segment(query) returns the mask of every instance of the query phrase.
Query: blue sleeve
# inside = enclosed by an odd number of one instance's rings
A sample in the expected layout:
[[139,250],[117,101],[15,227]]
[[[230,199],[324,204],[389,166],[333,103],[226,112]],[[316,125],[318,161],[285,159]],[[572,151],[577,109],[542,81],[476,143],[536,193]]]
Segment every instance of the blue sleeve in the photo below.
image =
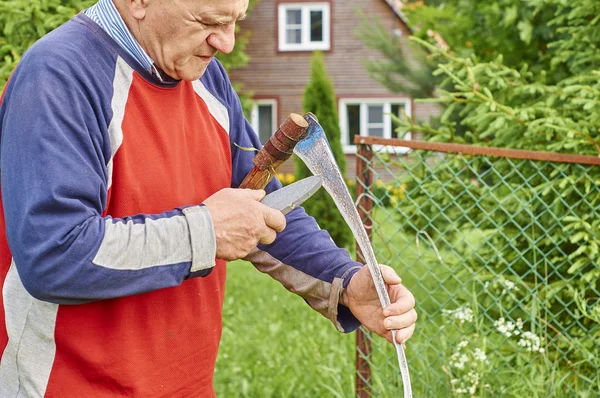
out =
[[[60,48],[34,46],[24,57],[9,82],[0,110],[0,162],[2,198],[4,207],[7,237],[13,260],[24,287],[34,298],[60,304],[73,304],[132,295],[177,285],[187,278],[208,273],[214,265],[214,246],[193,237],[205,230],[212,231],[212,223],[207,209],[199,205],[158,214],[140,214],[120,219],[102,216],[107,200],[107,166],[111,151],[106,129],[112,117],[110,103],[113,77],[103,75],[114,73],[115,59],[95,59],[94,72],[80,70],[88,60],[79,52],[81,59],[73,63],[73,51],[68,51],[69,43],[53,43]],[[98,83],[102,76],[109,84]]]
[[[361,264],[353,261],[347,251],[336,246],[326,231],[320,229],[314,218],[308,216],[301,207],[287,214],[287,226],[284,231],[278,234],[274,243],[270,245],[260,245],[247,257],[259,270],[268,274],[280,282],[289,290],[301,295],[310,306],[331,320],[338,330],[346,332],[355,330],[360,324],[347,308],[339,303],[340,295],[354,274],[361,268]],[[225,72],[221,67],[221,88],[214,82],[206,82],[215,92],[220,91],[228,106],[230,119],[230,134],[233,168],[232,187],[238,187],[254,165],[252,161],[257,152],[239,149],[242,147],[251,147],[259,149],[261,145],[257,135],[244,117],[239,99],[231,86]],[[281,187],[280,182],[275,178],[267,186],[266,191],[270,192]]]

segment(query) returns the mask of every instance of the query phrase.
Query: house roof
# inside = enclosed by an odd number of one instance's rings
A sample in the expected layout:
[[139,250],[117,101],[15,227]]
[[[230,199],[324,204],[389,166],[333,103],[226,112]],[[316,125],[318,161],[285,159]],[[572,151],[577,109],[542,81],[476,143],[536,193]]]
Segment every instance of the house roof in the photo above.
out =
[[394,12],[406,25],[410,30],[410,27],[408,23],[408,19],[405,14],[401,11],[404,6],[405,6],[403,2],[400,0],[385,0],[386,3],[391,7]]
[[[384,0],[392,9],[397,16],[401,19],[408,29],[412,32],[412,29],[405,14],[401,10],[406,6],[402,0]],[[447,51],[451,48],[449,46],[437,31],[429,30],[427,31],[428,36],[433,38],[436,42],[439,47]]]

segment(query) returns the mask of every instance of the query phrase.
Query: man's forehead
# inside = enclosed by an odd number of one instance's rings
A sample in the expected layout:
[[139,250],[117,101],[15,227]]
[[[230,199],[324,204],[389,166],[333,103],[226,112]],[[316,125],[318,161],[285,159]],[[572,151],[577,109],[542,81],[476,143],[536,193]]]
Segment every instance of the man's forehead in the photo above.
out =
[[248,6],[249,0],[182,0],[191,5],[195,5],[201,8],[207,8],[229,10],[234,10],[232,9],[241,10],[246,10]]
[[233,5],[244,6],[248,4],[248,0],[186,0],[191,2],[192,3],[200,4],[215,5]]
[[195,11],[202,14],[203,17],[218,18],[224,18],[229,17],[235,19],[237,19],[244,16],[247,10],[249,1],[247,0],[183,0]]

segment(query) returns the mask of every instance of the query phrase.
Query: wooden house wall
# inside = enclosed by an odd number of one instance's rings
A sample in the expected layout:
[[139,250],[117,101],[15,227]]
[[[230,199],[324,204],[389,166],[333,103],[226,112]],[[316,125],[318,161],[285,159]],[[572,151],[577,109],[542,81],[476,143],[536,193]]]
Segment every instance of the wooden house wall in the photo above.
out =
[[[277,103],[278,117],[277,124],[281,123],[291,112],[302,113],[302,98],[304,89],[309,80],[311,52],[279,52],[278,47],[278,4],[288,1],[276,0],[260,0],[252,10],[246,20],[240,22],[240,30],[252,32],[247,49],[250,60],[245,68],[230,72],[231,81],[243,83],[243,90],[251,91],[256,99],[275,99]],[[384,0],[330,0],[331,14],[331,50],[323,52],[329,75],[333,82],[338,100],[342,98],[405,98],[410,100],[407,95],[393,94],[380,84],[369,77],[363,62],[368,59],[377,59],[382,56],[376,51],[368,49],[357,35],[357,30],[362,24],[358,9],[370,19],[378,19],[388,31],[400,32],[406,38],[410,33],[407,27]],[[434,106],[427,104],[412,104],[413,115],[425,120],[436,111]],[[354,156],[348,155],[348,175],[354,175]],[[292,162],[288,162],[284,171],[293,171]],[[295,0],[288,2],[297,3],[315,1]]]

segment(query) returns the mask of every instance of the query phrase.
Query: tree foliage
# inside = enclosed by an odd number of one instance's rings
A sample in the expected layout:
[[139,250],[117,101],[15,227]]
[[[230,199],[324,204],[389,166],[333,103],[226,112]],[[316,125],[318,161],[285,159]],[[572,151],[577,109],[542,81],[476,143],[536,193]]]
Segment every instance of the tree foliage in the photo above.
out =
[[357,30],[357,34],[368,47],[380,51],[383,57],[376,60],[364,59],[363,62],[370,76],[392,92],[403,93],[415,98],[423,98],[433,96],[436,86],[436,80],[432,78],[433,67],[427,59],[427,53],[423,48],[407,41],[404,37],[390,33],[378,20],[372,20],[361,14],[363,25]]
[[3,87],[25,51],[36,41],[43,36],[68,20],[80,10],[93,4],[94,0],[6,0],[0,2],[0,85]]
[[[555,10],[555,16],[547,22],[555,31],[554,40],[547,43],[548,53],[540,55],[539,63],[549,68],[561,68],[564,77],[554,83],[544,71],[538,72],[525,62],[515,66],[507,65],[502,54],[489,61],[482,61],[478,56],[460,57],[421,41],[431,52],[438,69],[433,73],[440,78],[443,89],[439,90],[440,98],[433,101],[446,105],[446,111],[442,118],[442,127],[430,130],[426,125],[412,126],[405,124],[405,128],[420,130],[436,140],[448,140],[494,146],[581,153],[600,155],[599,132],[600,113],[596,112],[600,89],[598,78],[600,66],[600,34],[598,30],[600,18],[596,14],[600,9],[600,4],[590,0],[583,0],[575,4],[564,4],[559,0],[529,0],[524,3]],[[461,122],[449,123],[447,117],[454,108],[460,108]],[[468,128],[469,132],[465,137],[457,137],[455,133],[459,124]]]
[[[465,174],[465,159],[459,156],[440,164],[440,180],[449,181],[443,193],[433,184],[418,185],[424,196],[411,208],[418,220],[436,212],[435,202],[452,201],[457,209],[468,209],[447,214],[447,225],[436,225],[437,230],[450,230],[444,238],[455,246],[473,269],[484,274],[486,265],[507,266],[525,283],[534,285],[534,279],[543,276],[545,285],[534,299],[523,299],[523,308],[540,304],[561,324],[549,325],[558,330],[568,330],[572,340],[558,339],[560,349],[568,352],[574,362],[600,357],[600,326],[595,318],[584,313],[600,313],[600,219],[589,212],[591,208],[600,206],[600,198],[591,187],[600,185],[600,169],[573,165],[556,165],[544,168],[537,162],[520,163],[519,178],[510,171],[510,161],[496,161],[489,185],[476,186],[458,177]],[[550,38],[534,58],[518,63],[499,54],[489,59],[484,55],[458,56],[415,38],[431,53],[442,88],[436,100],[447,108],[438,127],[406,119],[400,121],[402,131],[420,131],[430,140],[600,156],[600,3],[594,0],[567,2],[560,0],[526,0],[521,3],[534,14],[550,9],[554,15],[546,21]],[[503,204],[503,211],[483,218],[479,208],[471,203],[473,198],[487,198],[492,189],[497,203]],[[471,255],[472,249],[460,241],[460,235],[465,236],[478,231],[486,235],[477,256]],[[402,176],[404,183],[414,187],[420,183],[417,176]],[[469,186],[471,194],[448,198],[448,193],[459,191]],[[499,179],[513,190],[497,189]],[[585,300],[585,307],[577,308],[574,302]],[[450,116],[458,113],[460,121],[453,121]],[[509,225],[499,233],[497,226]],[[461,136],[457,132],[462,128],[467,132]],[[476,231],[471,220],[478,220]],[[520,258],[515,253],[530,253]],[[597,369],[587,369],[592,376]],[[533,241],[537,250],[530,250]],[[522,185],[523,177],[529,184]],[[517,199],[511,194],[518,191]],[[533,213],[534,225],[530,227]]]
[[[5,83],[19,61],[23,53],[34,43],[43,36],[67,21],[78,12],[93,5],[97,0],[0,0],[0,87],[4,87]],[[248,33],[237,37],[236,45],[232,53],[225,55],[221,54],[218,58],[228,70],[246,65],[248,61],[248,57],[245,51],[248,39]],[[250,8],[259,0],[250,0]]]
[[[407,15],[414,36],[435,45],[436,37],[442,39],[449,48],[449,52],[456,56],[466,58],[474,57],[481,62],[491,62],[502,54],[504,66],[519,68],[526,64],[530,72],[542,75],[547,82],[555,82],[566,76],[562,65],[553,63],[549,51],[548,44],[556,38],[557,33],[550,23],[554,17],[554,9],[541,6],[540,1],[500,0],[489,2],[474,0],[404,0],[407,6],[403,10]],[[423,48],[417,49],[407,43],[406,38],[395,35],[375,20],[364,19],[363,24],[357,32],[359,36],[368,47],[380,51],[384,60],[367,61],[367,68],[374,78],[393,92],[405,93],[418,98],[431,97],[436,86],[443,85],[443,81],[432,74],[437,62],[432,58],[423,55]]]
[[[318,119],[325,132],[335,159],[343,176],[345,172],[346,165],[340,139],[341,135],[333,85],[328,76],[324,62],[323,53],[315,52],[311,61],[311,75],[310,80],[304,91],[303,106],[305,112],[312,112]],[[339,247],[349,247],[352,243],[352,237],[351,232],[336,207],[332,199],[322,188],[312,198],[305,202],[304,207],[308,214],[315,217],[321,227],[327,230]],[[301,159],[295,157],[296,179],[308,177],[311,173]]]
[[457,56],[468,57],[475,53],[481,61],[491,61],[501,54],[504,56],[504,61],[507,66],[519,66],[525,63],[536,68],[542,68],[540,61],[548,51],[547,45],[555,35],[555,30],[547,24],[554,16],[553,9],[539,6],[536,2],[516,0],[499,0],[488,2],[473,0],[448,0],[422,1],[410,0],[406,9],[407,14],[416,36],[424,40],[430,38],[429,33],[435,30]]

